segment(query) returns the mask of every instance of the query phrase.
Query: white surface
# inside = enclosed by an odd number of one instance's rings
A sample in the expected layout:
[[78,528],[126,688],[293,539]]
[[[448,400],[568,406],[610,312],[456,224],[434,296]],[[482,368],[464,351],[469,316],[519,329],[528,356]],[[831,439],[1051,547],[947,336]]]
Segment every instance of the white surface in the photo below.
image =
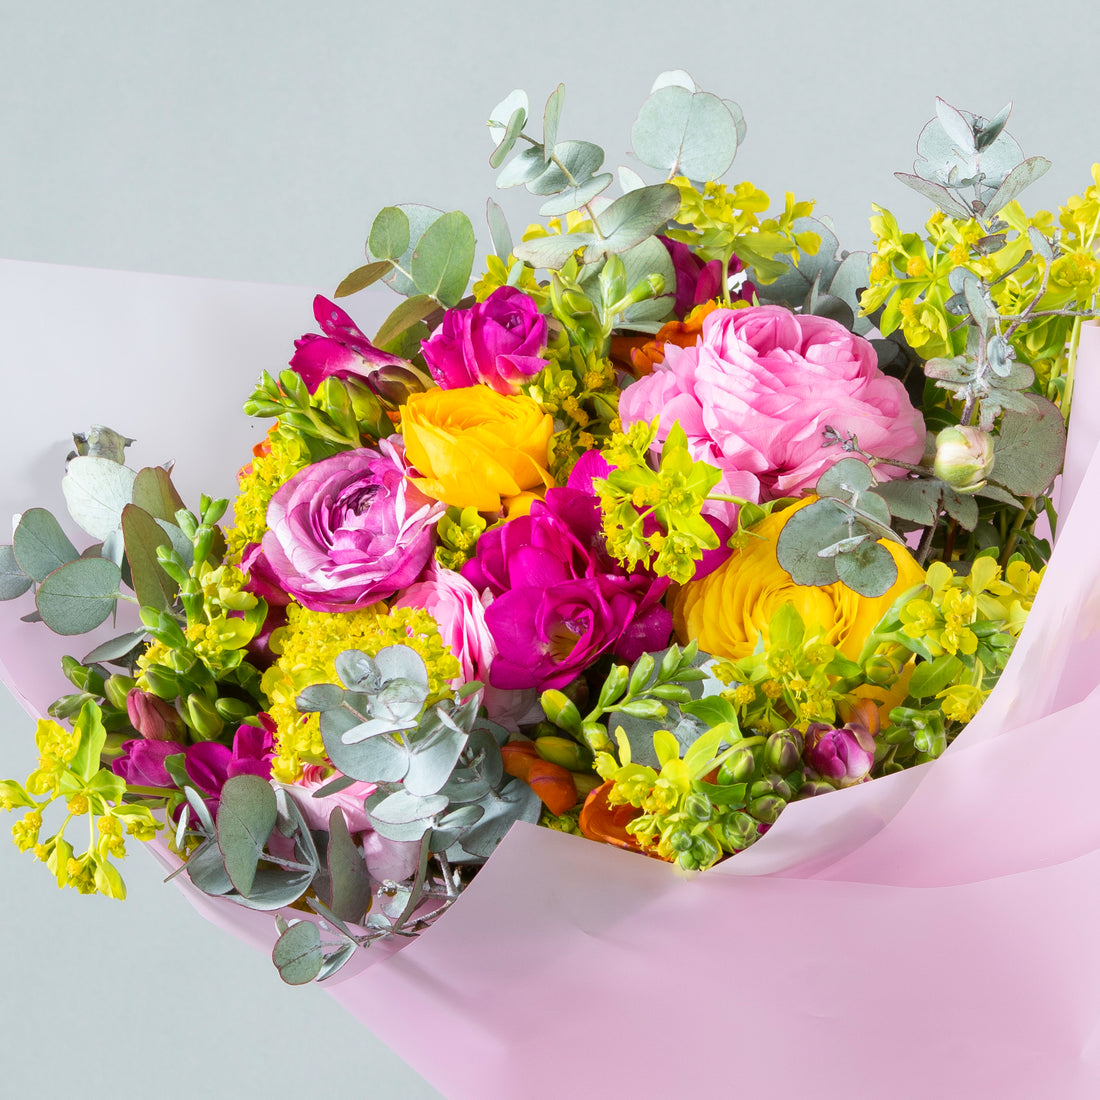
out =
[[[568,86],[561,135],[604,143],[610,168],[627,161],[630,122],[660,69],[686,67],[704,87],[740,102],[750,130],[730,179],[749,178],[779,202],[788,188],[834,217],[846,248],[865,248],[870,201],[886,204],[915,229],[926,206],[891,177],[911,166],[916,133],[933,112],[933,95],[988,116],[1015,99],[1011,129],[1028,154],[1044,153],[1056,166],[1026,197],[1028,205],[1051,205],[1088,184],[1090,164],[1100,158],[1100,77],[1089,32],[1094,6],[1085,0],[1051,0],[1047,4],[945,2],[869,7],[860,0],[797,0],[782,6],[742,0],[701,0],[675,9],[663,1],[533,4],[526,0],[390,5],[371,0],[282,0],[102,1],[0,0],[0,257],[330,287],[362,260],[362,241],[378,207],[413,200],[467,210],[477,226],[494,178],[481,125],[492,104],[518,85],[539,105],[560,79]],[[283,990],[268,965],[206,925],[157,880],[152,863],[133,856],[126,873],[133,897],[124,906],[56,891],[39,866],[0,838],[0,1054],[6,1092],[33,1085],[41,1095],[115,1096],[115,1074],[150,1096],[290,1097],[311,1086],[407,1100],[437,1095],[316,990]],[[13,357],[0,335],[5,431],[53,403],[79,398],[80,420],[57,414],[32,458],[51,482],[70,430],[114,418],[118,399],[88,378],[67,396],[36,355]],[[142,317],[117,301],[121,353],[136,354],[130,399],[141,420],[130,426],[151,460],[185,455],[214,425],[182,425],[142,400],[141,379],[160,368],[178,334],[142,331]],[[25,775],[32,762],[26,720],[6,697],[0,715],[0,773]],[[48,344],[80,361],[90,320],[48,310],[24,321]],[[251,384],[251,374],[210,395],[212,409],[235,411]],[[286,337],[309,329],[309,301],[290,294]],[[522,192],[505,201],[516,231],[538,205]],[[245,330],[229,310],[221,319],[224,340]],[[290,347],[273,332],[270,356],[280,365]],[[14,470],[3,471],[4,503],[18,486]]]

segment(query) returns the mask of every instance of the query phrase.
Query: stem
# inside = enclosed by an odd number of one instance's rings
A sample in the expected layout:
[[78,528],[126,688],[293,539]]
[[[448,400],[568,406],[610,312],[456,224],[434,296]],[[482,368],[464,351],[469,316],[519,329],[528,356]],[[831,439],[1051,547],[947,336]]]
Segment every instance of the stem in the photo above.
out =
[[934,534],[938,521],[934,521],[926,530],[921,539],[916,556],[917,563],[923,568],[931,550]]
[[953,518],[949,523],[946,535],[943,556],[943,561],[949,564],[953,558],[955,538],[958,528],[958,524]]
[[1027,497],[1024,501],[1024,507],[1018,511],[1014,519],[999,561],[1002,568],[1006,566],[1015,548],[1019,535],[1035,501],[1035,497]]

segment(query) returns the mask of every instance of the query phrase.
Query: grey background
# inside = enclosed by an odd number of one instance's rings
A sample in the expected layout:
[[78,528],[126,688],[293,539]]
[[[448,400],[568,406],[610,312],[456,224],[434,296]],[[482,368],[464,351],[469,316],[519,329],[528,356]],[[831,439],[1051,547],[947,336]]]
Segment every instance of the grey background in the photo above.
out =
[[[1092,160],[1100,160],[1100,75],[1094,59],[1092,3],[1058,0],[1042,4],[926,1],[916,5],[698,0],[680,7],[644,0],[627,3],[419,3],[174,0],[0,0],[0,257],[328,288],[362,261],[362,241],[378,208],[406,200],[466,210],[477,224],[494,184],[482,122],[493,104],[518,85],[539,105],[560,80],[568,87],[561,134],[603,144],[611,168],[628,160],[630,123],[659,70],[685,67],[703,87],[740,102],[750,130],[728,180],[750,179],[780,204],[786,189],[832,216],[846,248],[866,248],[871,201],[886,205],[915,230],[926,216],[926,204],[891,178],[911,165],[916,134],[933,112],[933,96],[988,116],[1015,99],[1011,130],[1028,154],[1044,153],[1055,168],[1026,195],[1026,205],[1050,207],[1089,184]],[[112,1096],[119,1077],[155,1096],[290,1097],[313,1085],[410,1100],[439,1094],[316,989],[284,990],[266,962],[202,921],[160,881],[152,861],[134,855],[126,870],[132,898],[124,905],[57,891],[41,867],[0,839],[0,1057],[6,1091],[37,1084],[44,1095]],[[6,694],[0,702],[0,775],[24,777],[32,765],[31,724]],[[535,203],[522,193],[504,198],[515,231],[535,214]],[[0,358],[3,374],[34,367]]]

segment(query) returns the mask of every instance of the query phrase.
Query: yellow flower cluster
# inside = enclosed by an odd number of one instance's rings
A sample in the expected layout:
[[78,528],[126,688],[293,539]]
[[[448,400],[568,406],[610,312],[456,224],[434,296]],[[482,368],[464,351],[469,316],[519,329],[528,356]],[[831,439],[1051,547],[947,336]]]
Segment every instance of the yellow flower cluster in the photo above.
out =
[[309,452],[302,438],[294,433],[281,433],[276,426],[269,434],[266,442],[256,447],[252,463],[242,468],[238,475],[240,491],[234,505],[235,526],[226,531],[228,561],[239,562],[243,550],[249,543],[259,541],[266,529],[266,514],[269,501],[279,487],[310,462]]
[[301,715],[296,706],[296,698],[305,688],[317,683],[338,683],[335,662],[341,652],[355,648],[372,655],[389,645],[402,644],[410,647],[425,661],[429,680],[429,699],[443,695],[448,689],[447,682],[458,677],[461,671],[457,659],[444,644],[434,619],[423,609],[403,608],[389,611],[381,604],[360,610],[336,614],[316,612],[291,603],[286,626],[273,633],[271,647],[280,657],[264,674],[261,687],[269,702],[268,712],[276,724],[276,755],[271,772],[276,779],[289,783],[301,778],[305,763],[328,764],[316,714]]

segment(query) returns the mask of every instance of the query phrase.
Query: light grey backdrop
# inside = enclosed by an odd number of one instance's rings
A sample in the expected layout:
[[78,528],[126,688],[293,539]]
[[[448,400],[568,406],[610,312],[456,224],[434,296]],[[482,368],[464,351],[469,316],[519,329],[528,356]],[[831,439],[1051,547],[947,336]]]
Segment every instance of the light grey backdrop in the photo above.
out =
[[[749,178],[779,202],[788,188],[833,217],[846,248],[866,248],[868,204],[880,201],[917,229],[927,206],[891,178],[911,165],[916,134],[932,112],[934,95],[987,116],[1015,99],[1011,130],[1029,154],[1044,153],[1056,166],[1027,196],[1027,204],[1049,206],[1090,183],[1089,166],[1100,157],[1100,76],[1092,46],[1093,4],[1084,0],[988,3],[967,1],[871,6],[863,0],[660,3],[525,2],[385,4],[367,0],[98,0],[0,1],[0,257],[331,288],[362,260],[362,242],[374,213],[385,204],[414,200],[480,216],[493,182],[483,121],[494,102],[519,85],[539,104],[560,80],[568,87],[561,134],[602,143],[611,167],[628,161],[630,122],[659,70],[686,67],[702,86],[740,102],[750,129],[730,179]],[[283,991],[266,962],[208,926],[160,882],[151,862],[135,857],[127,873],[132,897],[124,905],[57,892],[39,866],[0,840],[0,1057],[6,1091],[37,1084],[44,1095],[113,1096],[116,1073],[155,1096],[291,1097],[316,1082],[379,1097],[421,1098],[439,1095],[315,989]],[[0,775],[25,775],[32,762],[29,722],[5,695],[0,720]],[[504,202],[516,229],[536,207],[521,194]],[[0,377],[35,367],[6,360],[0,347]]]

